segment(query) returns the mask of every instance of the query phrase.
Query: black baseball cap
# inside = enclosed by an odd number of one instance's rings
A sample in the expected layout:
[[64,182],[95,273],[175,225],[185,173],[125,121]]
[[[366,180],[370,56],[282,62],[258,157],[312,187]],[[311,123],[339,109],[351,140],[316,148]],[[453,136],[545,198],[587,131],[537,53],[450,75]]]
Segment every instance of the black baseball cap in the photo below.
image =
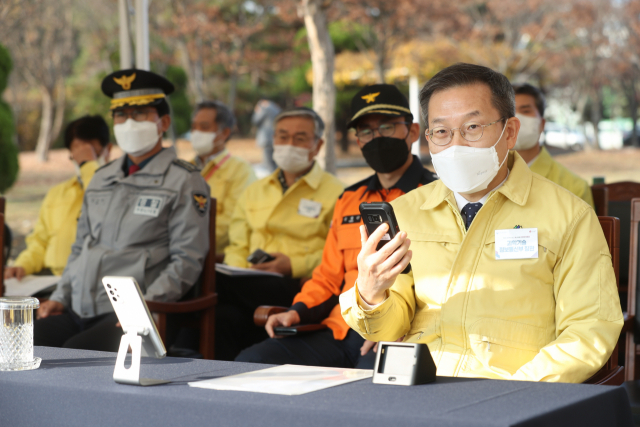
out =
[[136,69],[126,69],[117,71],[105,77],[102,83],[101,88],[104,94],[112,99],[110,109],[113,110],[124,107],[143,106],[158,106],[166,102],[165,97],[174,91],[174,85],[167,79],[155,73],[149,71]]
[[353,115],[347,126],[350,128],[354,127],[356,122],[362,117],[369,114],[380,114],[394,117],[401,116],[409,116],[413,121],[413,116],[410,110],[408,100],[399,90],[395,85],[385,84],[368,85],[360,90],[353,98],[351,102],[351,110]]

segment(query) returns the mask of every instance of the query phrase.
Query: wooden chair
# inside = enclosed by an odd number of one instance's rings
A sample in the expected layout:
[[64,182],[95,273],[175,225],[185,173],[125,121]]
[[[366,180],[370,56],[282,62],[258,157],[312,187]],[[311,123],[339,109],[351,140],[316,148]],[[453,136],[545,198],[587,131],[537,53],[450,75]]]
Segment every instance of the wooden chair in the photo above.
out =
[[[629,256],[628,249],[630,246],[630,225],[631,199],[636,198],[640,198],[640,183],[626,181],[607,184],[599,184],[592,186],[592,191],[594,195],[603,189],[607,189],[606,200],[606,215],[619,218],[620,222],[620,296],[624,308],[627,303],[627,295],[629,264]],[[595,209],[599,209],[597,205]],[[602,214],[598,213],[599,217]]]
[[[621,385],[625,379],[625,368],[618,365],[618,348],[621,338],[620,337],[609,359],[603,367],[595,374],[584,383],[588,384],[609,385]],[[619,290],[620,286],[619,278],[620,276],[619,266],[620,248],[620,219],[613,217],[598,217],[610,251],[617,284]]]
[[592,194],[594,202],[596,214],[598,216],[608,216],[608,188],[600,186],[601,187],[591,187]]
[[255,310],[253,320],[254,318],[254,324],[261,327],[265,326],[269,316],[287,311],[290,309],[286,307],[274,306],[260,306]]
[[204,359],[214,360],[215,351],[215,307],[217,303],[217,296],[215,283],[216,245],[216,237],[215,233],[216,225],[216,198],[211,198],[209,229],[209,235],[210,249],[205,259],[201,280],[201,288],[199,296],[189,300],[169,303],[162,302],[146,301],[151,313],[157,314],[157,327],[162,339],[166,342],[167,314],[202,313],[199,320],[200,338],[200,352]]
[[626,336],[625,359],[625,376],[626,381],[634,381],[640,378],[640,370],[638,366],[640,362],[640,346],[636,343],[640,343],[640,318],[638,318],[638,295],[637,290],[638,274],[640,267],[640,198],[634,198],[631,202],[630,238],[629,272],[627,314],[625,312],[625,324],[623,330]]

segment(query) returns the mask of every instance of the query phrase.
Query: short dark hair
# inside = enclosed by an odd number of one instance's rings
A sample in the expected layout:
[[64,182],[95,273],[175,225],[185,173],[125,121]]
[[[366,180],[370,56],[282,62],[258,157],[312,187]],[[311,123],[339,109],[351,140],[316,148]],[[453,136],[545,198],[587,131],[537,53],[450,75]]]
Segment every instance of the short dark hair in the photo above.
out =
[[215,121],[218,125],[220,129],[220,127],[228,129],[232,132],[228,135],[230,136],[234,129],[236,125],[236,119],[233,113],[226,105],[221,102],[217,101],[206,100],[201,102],[196,105],[193,114],[193,116],[202,109],[214,109],[216,112],[216,117]]
[[492,104],[498,111],[501,117],[506,119],[515,116],[515,97],[513,87],[506,76],[487,67],[473,64],[463,63],[457,63],[440,71],[426,83],[420,92],[419,99],[423,118],[426,126],[429,127],[428,114],[429,101],[433,94],[451,88],[479,83],[486,84],[490,88],[492,95]]
[[546,106],[546,102],[545,97],[541,90],[536,87],[532,85],[527,83],[521,84],[513,84],[515,95],[522,94],[529,95],[534,98],[536,107],[541,117],[544,117],[544,113]]
[[97,140],[104,148],[110,141],[110,134],[108,125],[102,117],[98,115],[91,116],[87,115],[68,123],[64,133],[64,143],[66,148],[69,149],[73,140],[77,138],[84,141]]

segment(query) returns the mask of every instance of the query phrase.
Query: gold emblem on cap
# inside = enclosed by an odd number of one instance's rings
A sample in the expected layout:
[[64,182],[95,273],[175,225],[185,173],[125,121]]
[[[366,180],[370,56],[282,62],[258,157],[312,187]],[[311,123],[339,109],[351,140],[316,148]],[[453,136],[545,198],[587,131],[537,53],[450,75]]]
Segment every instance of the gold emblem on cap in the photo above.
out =
[[380,92],[376,92],[378,93],[373,93],[362,96],[361,98],[366,101],[367,104],[374,102],[375,102],[375,98],[379,95],[380,95]]
[[133,75],[127,76],[123,75],[122,77],[118,78],[114,77],[113,80],[122,87],[123,90],[129,90],[131,87],[131,83],[135,80],[136,76],[136,73],[131,74]]

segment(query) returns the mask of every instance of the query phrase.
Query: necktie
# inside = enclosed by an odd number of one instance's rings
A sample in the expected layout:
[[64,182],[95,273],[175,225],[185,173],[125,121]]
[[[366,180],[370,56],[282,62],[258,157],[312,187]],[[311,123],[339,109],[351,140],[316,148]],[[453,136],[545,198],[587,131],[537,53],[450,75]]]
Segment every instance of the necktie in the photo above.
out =
[[483,206],[482,203],[469,203],[464,206],[461,212],[465,221],[465,225],[467,230],[468,230],[471,224],[477,213],[481,208]]
[[131,166],[130,164],[128,171],[128,175],[132,175],[133,174],[141,169],[138,165],[134,164],[132,164]]

